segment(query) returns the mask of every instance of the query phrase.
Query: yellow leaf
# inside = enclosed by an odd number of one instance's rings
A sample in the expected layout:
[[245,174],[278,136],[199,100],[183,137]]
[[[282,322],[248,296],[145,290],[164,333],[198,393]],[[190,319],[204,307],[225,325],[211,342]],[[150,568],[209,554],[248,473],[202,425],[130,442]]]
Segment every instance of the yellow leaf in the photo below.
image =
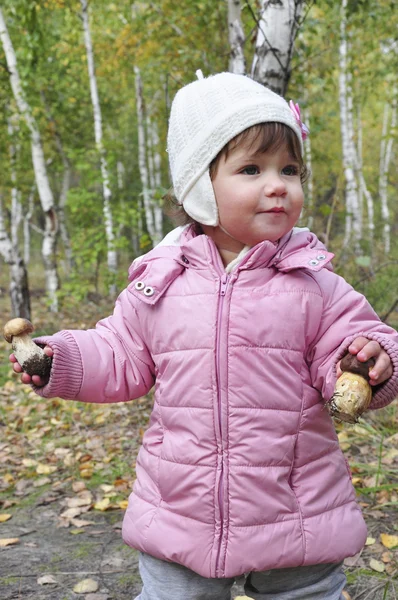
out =
[[123,510],[126,510],[128,506],[128,502],[127,500],[123,500],[123,501],[118,502],[119,507]]
[[86,579],[79,582],[79,583],[74,586],[73,591],[78,594],[83,594],[97,591],[99,587],[98,583],[95,580],[91,579]]
[[370,568],[380,573],[385,571],[385,566],[382,562],[372,558],[369,563]]
[[367,546],[368,546],[372,545],[376,543],[376,539],[371,537],[367,537],[365,544]]
[[85,468],[80,470],[80,476],[83,478],[88,479],[92,477],[93,473],[93,469],[91,468]]
[[109,508],[110,504],[110,499],[108,498],[104,498],[104,499],[94,504],[94,507],[96,510],[105,511]]
[[47,475],[52,473],[56,471],[58,467],[46,465],[39,463],[36,469],[36,472],[39,474],[43,474]]
[[3,476],[3,480],[7,483],[11,483],[10,484],[14,482],[14,478],[11,473],[7,473]]
[[12,518],[12,515],[10,514],[0,514],[0,523],[5,522]]
[[344,590],[343,590],[342,594],[345,600],[352,600],[352,598],[348,592]]
[[393,535],[382,533],[380,536],[382,544],[389,549],[391,549],[397,546],[398,546],[398,537],[397,535]]
[[253,600],[250,597],[246,596],[239,596],[234,599],[236,600]]
[[34,467],[38,464],[36,460],[32,459],[24,459],[23,458],[22,463],[25,467]]
[[20,542],[19,538],[0,538],[0,547],[6,547],[6,546],[18,544]]

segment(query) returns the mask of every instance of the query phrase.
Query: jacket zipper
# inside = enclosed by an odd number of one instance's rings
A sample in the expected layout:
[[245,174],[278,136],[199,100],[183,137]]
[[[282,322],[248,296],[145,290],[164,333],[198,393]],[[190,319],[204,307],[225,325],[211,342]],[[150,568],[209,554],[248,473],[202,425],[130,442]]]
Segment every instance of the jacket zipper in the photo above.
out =
[[220,514],[220,537],[218,550],[216,560],[216,577],[219,576],[218,572],[219,568],[224,529],[224,500],[223,485],[224,481],[223,462],[223,444],[222,421],[221,396],[220,373],[221,369],[220,358],[221,350],[220,352],[221,323],[224,301],[229,281],[229,276],[224,273],[220,279],[219,292],[220,299],[219,299],[217,319],[217,332],[216,355],[216,369],[217,391],[218,416],[220,437],[221,459],[221,463],[220,476],[218,486],[218,495]]

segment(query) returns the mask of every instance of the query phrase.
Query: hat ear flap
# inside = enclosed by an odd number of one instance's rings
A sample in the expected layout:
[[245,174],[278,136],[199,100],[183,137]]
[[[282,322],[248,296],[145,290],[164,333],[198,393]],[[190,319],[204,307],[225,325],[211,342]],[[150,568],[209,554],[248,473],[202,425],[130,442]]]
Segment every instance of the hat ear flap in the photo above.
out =
[[201,224],[212,226],[218,225],[219,220],[217,204],[208,168],[206,170],[196,181],[183,198],[182,204],[187,214],[197,222]]

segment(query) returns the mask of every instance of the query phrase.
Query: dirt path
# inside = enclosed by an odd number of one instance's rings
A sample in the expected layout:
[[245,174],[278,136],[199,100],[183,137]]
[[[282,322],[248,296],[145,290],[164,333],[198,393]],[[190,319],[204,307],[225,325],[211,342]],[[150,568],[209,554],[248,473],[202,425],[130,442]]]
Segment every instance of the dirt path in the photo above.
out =
[[[87,518],[93,525],[79,529],[59,527],[59,515],[64,509],[62,502],[63,492],[59,490],[59,499],[48,503],[48,494],[44,493],[31,508],[18,510],[12,520],[1,525],[2,538],[19,538],[19,543],[0,549],[0,600],[74,600],[78,599],[93,600],[132,600],[140,593],[141,585],[138,569],[138,553],[124,544],[121,538],[122,511],[91,512]],[[356,572],[355,581],[346,587],[353,600],[391,600],[396,599],[393,581],[387,589],[385,581],[369,574],[364,567],[373,556],[377,557],[380,550],[373,544],[364,550],[351,567],[347,567],[347,574]],[[98,585],[95,592],[79,594],[73,591],[77,583],[89,578]],[[367,519],[371,536],[381,527],[376,515]],[[242,586],[234,586],[233,597],[243,594]]]

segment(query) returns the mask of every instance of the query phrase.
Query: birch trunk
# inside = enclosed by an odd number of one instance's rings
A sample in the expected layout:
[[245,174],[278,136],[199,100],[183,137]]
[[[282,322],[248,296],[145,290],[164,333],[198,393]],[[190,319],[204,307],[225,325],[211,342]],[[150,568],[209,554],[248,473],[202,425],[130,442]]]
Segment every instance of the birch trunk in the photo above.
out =
[[57,210],[58,214],[58,220],[61,239],[64,247],[65,257],[65,270],[68,275],[71,270],[74,262],[73,260],[71,243],[65,216],[65,210],[67,201],[67,197],[71,182],[71,164],[64,150],[61,137],[47,101],[44,92],[41,91],[42,100],[47,114],[47,118],[51,125],[54,136],[56,146],[63,165],[63,175]]
[[[111,208],[111,193],[107,160],[106,153],[103,143],[102,117],[95,72],[94,58],[89,24],[88,9],[88,0],[80,0],[82,9],[82,18],[87,59],[91,98],[94,116],[94,124],[95,142],[100,158],[103,192],[103,212],[104,216],[107,245],[107,263],[109,271],[114,278],[116,276],[117,268],[117,254],[114,245],[115,241],[113,227],[113,218]],[[113,295],[116,290],[114,282],[112,282],[109,292]]]
[[55,252],[57,229],[57,219],[54,204],[53,196],[48,177],[40,133],[24,94],[19,75],[15,52],[8,31],[1,7],[0,8],[0,36],[3,46],[12,89],[19,112],[24,119],[30,131],[32,159],[37,187],[45,219],[45,224],[42,248],[42,255],[45,269],[46,289],[50,299],[50,309],[55,313],[58,309],[58,302],[56,293],[59,286],[56,264]]
[[246,65],[244,53],[244,48],[245,38],[241,18],[241,7],[240,0],[228,0],[228,19],[229,41],[230,48],[229,71],[233,73],[245,75],[246,71]]
[[[12,316],[25,318],[31,320],[31,315],[30,298],[27,271],[24,262],[20,255],[18,246],[14,245],[6,230],[3,213],[2,199],[0,195],[0,253],[4,260],[9,266],[10,278],[10,283],[9,287],[10,295]],[[11,221],[13,216],[11,213]]]
[[391,112],[390,131],[388,131],[389,125],[389,115],[390,111],[387,103],[384,112],[382,138],[380,156],[379,191],[383,224],[383,232],[384,250],[386,254],[389,254],[391,247],[391,237],[390,212],[388,202],[388,176],[392,155],[393,143],[397,121],[397,111],[398,89],[396,84],[393,90],[391,108]]
[[347,18],[346,16],[347,0],[342,0],[341,9],[340,35],[339,58],[339,96],[342,145],[343,164],[345,179],[346,214],[345,223],[345,232],[343,244],[345,248],[349,243],[352,236],[354,237],[354,242],[358,242],[358,225],[354,221],[354,216],[357,215],[358,199],[358,192],[357,183],[355,175],[355,159],[354,155],[355,149],[352,137],[352,109],[350,113],[349,86],[347,74],[347,59],[348,47],[346,29]]
[[156,227],[153,209],[153,203],[151,202],[149,186],[149,175],[147,165],[147,146],[144,123],[145,123],[142,83],[139,67],[134,66],[135,76],[136,98],[137,110],[138,132],[138,142],[139,146],[138,155],[139,167],[142,189],[143,202],[147,229],[154,246],[161,240],[161,235]]
[[[151,158],[151,165],[152,175],[151,179],[153,183],[152,188],[155,191],[161,189],[161,157],[159,151],[159,137],[157,123],[153,121],[149,117],[147,129],[149,144],[148,150]],[[153,206],[154,218],[154,224],[157,238],[160,242],[163,236],[163,212],[160,203],[154,198]]]
[[367,210],[368,230],[370,246],[371,249],[374,235],[374,204],[372,195],[367,187],[363,172],[362,141],[362,125],[360,107],[358,107],[357,126],[357,134],[358,138],[357,145],[357,177],[359,185],[358,193],[359,217],[361,224],[361,231],[362,233],[363,215],[363,197],[365,197]]
[[[311,141],[309,136],[306,140],[304,146],[305,162],[307,167],[309,171],[309,177],[307,183],[307,213],[308,211],[307,227],[311,230],[313,226],[314,222],[313,216],[314,202],[314,190],[313,183],[312,166],[312,162]],[[310,128],[310,114],[307,108],[303,110],[303,115],[304,123]]]
[[290,65],[294,47],[294,43],[299,26],[299,20],[302,10],[304,0],[261,0],[260,16],[256,41],[256,47],[251,69],[252,78],[269,87],[280,95],[285,96],[290,76]]
[[25,265],[28,265],[30,261],[30,222],[33,214],[34,206],[34,197],[36,189],[36,185],[33,185],[30,193],[28,199],[28,207],[26,212],[24,216],[23,226],[24,240],[24,245],[23,243],[24,250],[23,254],[24,260]]

